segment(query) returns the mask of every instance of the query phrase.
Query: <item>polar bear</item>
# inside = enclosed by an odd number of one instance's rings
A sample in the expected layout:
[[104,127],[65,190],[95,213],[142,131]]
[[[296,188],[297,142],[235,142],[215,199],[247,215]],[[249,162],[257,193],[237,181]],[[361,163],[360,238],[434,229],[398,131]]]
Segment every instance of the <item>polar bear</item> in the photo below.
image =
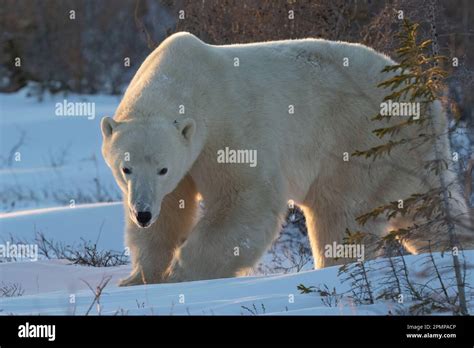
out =
[[[435,186],[437,179],[420,173],[423,161],[433,156],[433,148],[424,146],[413,149],[394,150],[388,158],[372,162],[348,154],[380,144],[380,140],[371,133],[375,123],[370,119],[379,112],[382,99],[386,92],[375,86],[388,77],[381,73],[382,68],[394,61],[363,45],[314,39],[310,39],[216,46],[206,44],[191,34],[182,32],[168,37],[144,62],[130,83],[113,119],[108,117],[102,119],[103,155],[123,193],[126,219],[125,241],[131,252],[133,271],[120,285],[184,281],[229,277],[244,273],[256,263],[277,235],[290,199],[303,207],[316,267],[335,265],[341,260],[325,256],[326,246],[343,242],[346,229],[359,229],[354,218],[384,203],[406,198],[414,192],[422,192]],[[368,223],[366,228],[375,233],[384,233],[393,227],[384,218]],[[450,147],[444,138],[443,153],[448,156]],[[456,208],[462,213],[468,210],[464,202]],[[199,196],[203,198],[204,208],[200,213]],[[411,247],[415,251],[419,247],[415,241]]]

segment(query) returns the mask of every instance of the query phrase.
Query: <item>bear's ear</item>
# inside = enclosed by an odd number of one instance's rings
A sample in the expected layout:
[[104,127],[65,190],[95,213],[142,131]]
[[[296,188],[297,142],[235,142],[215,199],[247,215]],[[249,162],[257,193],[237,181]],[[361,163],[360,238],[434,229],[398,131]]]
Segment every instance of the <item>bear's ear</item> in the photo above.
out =
[[115,121],[110,117],[103,117],[101,121],[101,127],[102,133],[104,138],[108,138],[113,132],[114,128],[117,126],[117,122]]
[[186,119],[179,121],[180,122],[176,121],[174,123],[178,130],[184,138],[188,141],[191,139],[195,131],[196,125],[195,121],[191,118],[186,118]]

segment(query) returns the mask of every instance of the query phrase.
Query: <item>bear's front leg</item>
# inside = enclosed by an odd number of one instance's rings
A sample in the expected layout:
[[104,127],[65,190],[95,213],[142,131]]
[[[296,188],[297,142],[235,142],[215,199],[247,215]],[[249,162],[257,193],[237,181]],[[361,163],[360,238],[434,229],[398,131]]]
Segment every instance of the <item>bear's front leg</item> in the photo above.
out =
[[139,228],[129,219],[127,219],[126,236],[126,244],[130,250],[132,265],[132,271],[129,277],[118,282],[120,286],[126,286],[159,283],[163,281],[162,273],[169,265],[173,255],[173,251],[179,244],[172,234],[172,231],[166,231],[156,226],[152,226],[147,229]]
[[182,243],[187,237],[194,225],[196,220],[198,205],[196,198],[197,193],[194,183],[190,177],[185,177],[174,191],[165,197],[162,203],[160,214],[157,220],[153,225],[146,229],[138,227],[128,216],[129,212],[127,208],[125,213],[127,217],[125,236],[125,242],[130,250],[132,265],[132,271],[129,277],[120,281],[119,285],[123,286],[160,283],[164,281],[164,274],[171,262],[174,252]]
[[214,201],[205,201],[205,214],[196,226],[188,239],[176,253],[168,272],[168,282],[176,282],[207,279],[232,277],[249,268],[253,267],[273,241],[279,229],[286,206],[282,195],[271,188],[258,187],[220,197]]

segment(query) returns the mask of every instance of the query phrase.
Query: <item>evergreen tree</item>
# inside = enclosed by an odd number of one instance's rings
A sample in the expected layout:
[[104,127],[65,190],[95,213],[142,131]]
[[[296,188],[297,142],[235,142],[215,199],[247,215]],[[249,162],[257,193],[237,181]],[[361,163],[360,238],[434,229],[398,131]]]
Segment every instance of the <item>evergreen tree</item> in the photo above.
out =
[[[384,214],[389,220],[398,216],[409,216],[414,219],[414,223],[408,227],[392,230],[382,241],[404,240],[414,237],[422,231],[429,231],[430,235],[434,236],[441,233],[447,233],[449,248],[451,252],[456,280],[459,314],[468,315],[466,302],[464,276],[459,257],[460,246],[456,236],[456,228],[450,207],[450,190],[455,189],[456,184],[452,182],[447,182],[445,173],[449,168],[448,159],[444,157],[438,141],[441,137],[445,137],[447,133],[440,133],[435,126],[434,114],[430,114],[432,104],[439,99],[443,84],[443,79],[447,76],[447,72],[442,67],[442,63],[446,58],[442,56],[428,53],[433,43],[430,39],[419,43],[417,37],[419,25],[405,20],[402,31],[398,36],[400,47],[397,51],[399,63],[385,67],[382,72],[392,73],[390,78],[380,83],[377,87],[390,89],[390,93],[385,97],[383,101],[419,103],[421,112],[418,119],[413,116],[397,124],[375,129],[373,133],[380,139],[387,139],[386,143],[361,151],[355,151],[353,155],[376,160],[387,155],[397,147],[410,145],[412,148],[429,142],[434,148],[435,156],[424,163],[424,169],[433,173],[440,179],[438,185],[425,192],[415,193],[403,200],[403,207],[397,202],[390,202],[362,215],[357,218],[358,223],[362,225]],[[418,127],[418,131],[411,137],[397,137],[408,127]],[[381,122],[387,118],[379,113],[372,120]]]

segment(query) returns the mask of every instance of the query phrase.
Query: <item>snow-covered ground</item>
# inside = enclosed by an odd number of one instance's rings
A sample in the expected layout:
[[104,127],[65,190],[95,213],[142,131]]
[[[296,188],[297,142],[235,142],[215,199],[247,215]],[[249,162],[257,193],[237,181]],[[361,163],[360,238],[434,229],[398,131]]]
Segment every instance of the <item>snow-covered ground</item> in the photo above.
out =
[[[129,267],[125,266],[105,268],[99,268],[67,265],[59,261],[42,261],[26,264],[20,263],[0,264],[0,273],[3,279],[17,280],[24,285],[25,293],[21,297],[0,298],[0,314],[52,314],[57,315],[86,314],[95,296],[87,286],[86,282],[94,288],[104,277],[111,276],[111,283],[104,291],[100,299],[100,308],[94,306],[90,314],[112,315],[116,314],[141,315],[209,315],[298,314],[336,315],[345,314],[365,314],[386,315],[391,307],[386,305],[376,305],[356,307],[347,302],[335,307],[324,306],[317,295],[300,294],[296,287],[300,284],[312,284],[323,282],[331,286],[339,285],[337,272],[334,268],[317,271],[309,271],[298,273],[260,277],[248,277],[212,280],[173,284],[150,285],[120,288],[115,285],[116,280],[127,275]],[[75,295],[75,303],[71,303],[71,295]]]
[[[130,287],[117,287],[117,280],[127,276],[131,266],[105,267],[107,268],[74,265],[63,260],[33,261],[0,263],[0,281],[12,284],[21,284],[23,295],[15,297],[0,297],[0,314],[83,315],[87,313],[93,315],[265,315],[384,315],[397,313],[402,307],[394,301],[378,301],[369,305],[356,305],[351,297],[347,294],[330,306],[324,304],[324,297],[315,293],[303,294],[297,289],[298,285],[334,288],[339,295],[349,291],[349,283],[343,282],[338,274],[338,267],[295,273],[210,280],[172,284],[147,285]],[[431,278],[432,274],[422,272],[424,260],[421,256],[407,256],[406,261],[410,266],[410,272],[421,282]],[[111,279],[100,296],[99,305],[94,302],[96,288],[106,279]],[[441,267],[449,264],[449,258],[436,254],[436,259]],[[465,253],[471,269],[474,264],[474,251]],[[372,283],[380,283],[386,272],[373,275]],[[468,282],[472,282],[472,276],[468,275]]]
[[[94,295],[87,286],[86,281],[94,290],[104,277],[112,276],[110,285],[106,287],[100,299],[100,307],[94,306],[90,314],[112,315],[116,314],[137,315],[206,315],[301,314],[333,315],[348,314],[369,314],[382,315],[387,314],[391,307],[386,305],[375,305],[359,307],[346,303],[336,307],[327,307],[322,304],[319,297],[314,295],[300,294],[296,287],[300,284],[313,284],[323,282],[331,286],[339,285],[335,268],[318,271],[309,271],[293,274],[211,280],[173,284],[149,285],[122,288],[116,287],[115,282],[120,278],[126,276],[129,270],[129,266],[112,267],[104,269],[71,265],[58,261],[40,261],[25,265],[21,263],[0,264],[0,271],[3,279],[17,280],[23,284],[25,291],[23,296],[0,299],[1,314],[45,314],[64,315],[73,314],[82,315],[86,313],[94,299]],[[75,296],[75,303],[71,303],[71,295]]]
[[[143,314],[174,315],[231,314],[236,315],[273,314],[309,315],[372,314],[383,315],[394,312],[398,305],[392,301],[379,301],[370,305],[356,305],[347,292],[350,286],[338,274],[338,267],[312,271],[312,258],[304,254],[308,249],[308,238],[294,224],[288,223],[279,239],[254,270],[253,276],[173,284],[148,285],[122,288],[116,286],[119,279],[128,276],[130,265],[110,267],[95,267],[75,265],[66,260],[40,258],[35,261],[19,258],[14,262],[0,258],[0,314]],[[10,95],[0,95],[0,247],[10,241],[32,242],[38,234],[63,245],[78,245],[83,241],[91,241],[101,250],[123,251],[123,210],[118,189],[100,154],[101,137],[99,124],[101,116],[112,115],[120,99],[109,96],[47,96],[42,103],[27,97],[25,91]],[[70,101],[87,101],[95,104],[95,118],[55,116],[55,104],[65,100]],[[324,298],[315,293],[301,294],[297,287],[299,285],[334,288],[338,294],[345,294],[336,305],[328,306],[323,303]],[[415,276],[430,277],[419,270],[425,259],[421,256],[407,256],[407,263]],[[99,305],[93,304],[94,292],[100,282],[111,278],[100,296]],[[1,288],[18,287],[16,294],[22,296],[3,297]],[[474,264],[474,250],[466,253],[469,270]],[[373,284],[381,283],[383,274],[374,275]],[[449,262],[449,258],[436,255],[441,264]],[[472,284],[472,274],[468,273],[467,282]]]
[[[16,94],[0,94],[0,207],[2,211],[14,211],[22,209],[69,204],[72,198],[77,203],[120,200],[120,196],[112,177],[101,156],[101,143],[100,120],[104,115],[112,115],[119,101],[118,97],[108,96],[86,96],[68,95],[46,96],[44,102],[40,103],[35,99],[26,97],[27,91],[23,90]],[[56,103],[63,103],[64,99],[70,102],[86,102],[93,103],[95,110],[95,117],[79,116],[56,116]]]

